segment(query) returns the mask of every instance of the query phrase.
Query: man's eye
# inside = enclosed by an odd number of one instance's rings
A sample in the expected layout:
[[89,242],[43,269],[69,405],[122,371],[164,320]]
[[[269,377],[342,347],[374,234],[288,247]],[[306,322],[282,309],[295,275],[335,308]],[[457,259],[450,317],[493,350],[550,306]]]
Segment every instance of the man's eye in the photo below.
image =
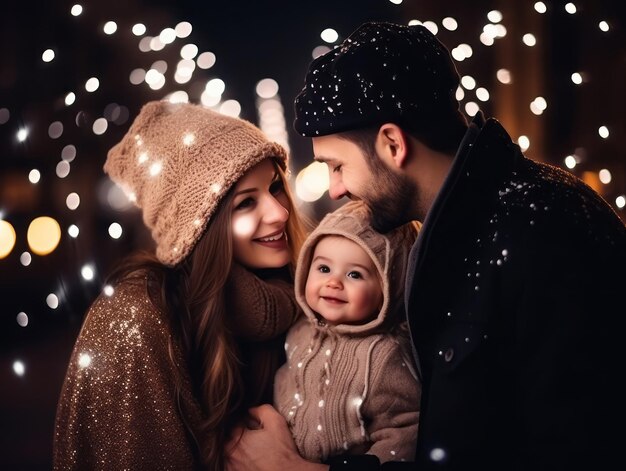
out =
[[334,167],[333,168],[333,172],[337,172],[341,171],[342,165],[338,165]]

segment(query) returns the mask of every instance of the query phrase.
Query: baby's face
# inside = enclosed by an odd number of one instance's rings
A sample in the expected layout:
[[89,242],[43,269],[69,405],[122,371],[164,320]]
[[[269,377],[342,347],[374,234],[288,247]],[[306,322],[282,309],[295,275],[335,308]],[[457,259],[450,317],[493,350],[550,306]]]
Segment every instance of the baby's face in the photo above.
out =
[[383,301],[383,295],[376,268],[368,254],[355,242],[340,236],[326,236],[319,241],[315,247],[305,289],[305,298],[310,308],[321,316],[330,324],[363,324],[377,316]]

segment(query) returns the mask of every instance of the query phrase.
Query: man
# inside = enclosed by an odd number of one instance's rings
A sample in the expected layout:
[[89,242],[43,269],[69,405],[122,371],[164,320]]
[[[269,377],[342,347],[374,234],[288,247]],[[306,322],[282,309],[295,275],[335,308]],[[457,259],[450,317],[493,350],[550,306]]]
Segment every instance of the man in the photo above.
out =
[[[376,228],[382,232],[415,218],[425,222],[411,253],[405,300],[416,362],[423,386],[416,463],[386,463],[381,469],[464,469],[468,470],[611,469],[620,457],[616,430],[622,429],[621,351],[626,263],[626,227],[603,199],[570,173],[525,158],[498,121],[477,114],[468,126],[454,96],[460,79],[447,50],[425,27],[370,22],[357,29],[342,45],[311,62],[304,87],[295,102],[297,132],[312,138],[315,158],[329,165],[331,198],[364,199],[376,216]],[[231,469],[297,469],[328,469],[328,465],[305,463],[297,454],[284,420],[268,405],[252,410],[262,428],[246,431],[231,456]],[[378,469],[377,459],[363,455],[339,457],[330,462],[330,469]]]

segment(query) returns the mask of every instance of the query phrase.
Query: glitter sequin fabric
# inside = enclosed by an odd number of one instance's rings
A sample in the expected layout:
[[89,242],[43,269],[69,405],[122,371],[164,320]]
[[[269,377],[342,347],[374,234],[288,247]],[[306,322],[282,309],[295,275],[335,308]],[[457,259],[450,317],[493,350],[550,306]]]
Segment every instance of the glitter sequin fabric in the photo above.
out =
[[[119,284],[111,297],[102,296],[97,299],[87,316],[72,354],[57,412],[54,447],[54,470],[81,469],[134,469],[194,469],[196,458],[178,409],[176,405],[174,379],[178,373],[169,362],[168,344],[171,333],[166,316],[157,310],[147,296],[145,284],[138,281]],[[193,396],[190,381],[187,376],[183,396],[186,400],[185,408],[188,420],[198,422],[202,417],[200,405]],[[185,364],[179,347],[172,352],[177,364]]]
[[411,256],[407,294],[409,322],[423,377],[423,395],[417,460],[425,464],[436,462],[440,469],[610,469],[619,457],[615,431],[621,426],[615,416],[624,403],[619,388],[623,340],[624,290],[626,283],[626,228],[610,207],[590,188],[567,172],[525,158],[498,122],[490,118],[485,124],[479,113],[427,218]]
[[[287,362],[276,374],[274,399],[276,408],[287,420],[300,454],[311,461],[324,461],[336,455],[366,453],[376,456],[382,461],[413,461],[418,426],[420,387],[412,362],[410,342],[406,326],[401,326],[403,283],[409,251],[416,237],[415,229],[407,225],[383,235],[371,229],[369,209],[361,202],[349,202],[325,217],[307,239],[302,248],[296,272],[296,297],[305,314],[289,331],[285,347]],[[305,288],[315,246],[324,237],[329,235],[346,237],[359,245],[372,259],[382,282],[383,304],[376,317],[362,324],[327,325],[306,303]]]
[[[197,450],[184,422],[195,429],[203,417],[202,408],[193,391],[186,364],[179,342],[169,342],[174,334],[167,315],[155,308],[148,295],[145,279],[127,279],[116,286],[111,296],[101,295],[90,308],[72,353],[57,411],[54,442],[54,469],[125,470],[186,470],[199,468]],[[259,403],[270,401],[271,389],[263,392],[255,379],[257,359],[275,358],[273,372],[277,369],[282,353],[282,335],[300,313],[293,294],[293,287],[274,271],[275,278],[262,279],[235,263],[226,287],[229,306],[233,313],[229,323],[239,341],[246,344],[244,379],[247,388],[257,387]],[[176,400],[174,380],[177,376],[182,380],[181,403]]]
[[380,22],[362,24],[340,46],[317,58],[309,66],[304,87],[295,100],[295,130],[303,136],[314,137],[382,123],[388,121],[399,123],[429,119],[434,115],[457,113],[459,107],[454,95],[459,84],[459,76],[448,51],[428,29],[421,25],[409,26]]

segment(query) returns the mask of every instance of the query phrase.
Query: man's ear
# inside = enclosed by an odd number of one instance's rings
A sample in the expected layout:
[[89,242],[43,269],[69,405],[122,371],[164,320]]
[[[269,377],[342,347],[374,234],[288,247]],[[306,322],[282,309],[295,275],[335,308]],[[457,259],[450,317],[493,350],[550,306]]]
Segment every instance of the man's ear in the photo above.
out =
[[386,123],[380,126],[376,139],[376,150],[381,157],[389,164],[401,169],[407,162],[407,158],[409,150],[409,143],[406,134],[398,125],[391,123]]

